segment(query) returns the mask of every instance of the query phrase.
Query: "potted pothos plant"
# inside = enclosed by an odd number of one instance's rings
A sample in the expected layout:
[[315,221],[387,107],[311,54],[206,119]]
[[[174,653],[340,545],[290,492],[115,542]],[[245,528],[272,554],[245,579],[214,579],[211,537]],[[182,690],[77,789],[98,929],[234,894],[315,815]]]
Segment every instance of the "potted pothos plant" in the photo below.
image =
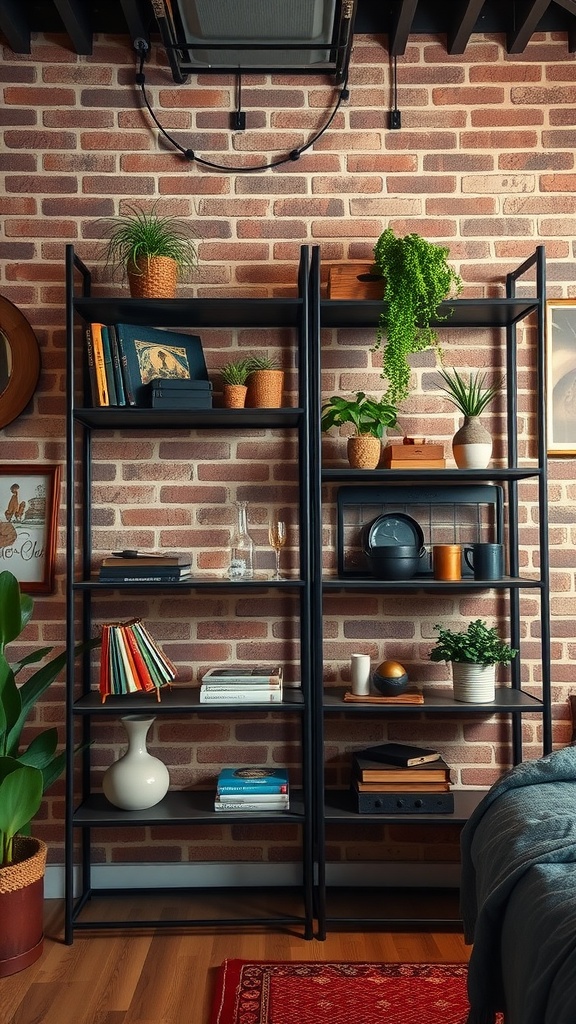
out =
[[478,370],[469,374],[467,379],[455,369],[449,370],[441,366],[438,371],[442,381],[440,388],[446,395],[450,402],[464,415],[464,422],[454,436],[452,442],[452,448],[455,461],[459,468],[487,468],[492,454],[492,438],[489,432],[478,419],[482,412],[502,389],[506,378],[501,376],[488,385],[487,372]]
[[[22,743],[22,732],[35,703],[62,671],[66,662],[65,650],[47,661],[51,646],[37,649],[12,664],[8,660],[5,648],[19,637],[32,617],[33,601],[29,595],[21,593],[18,581],[10,571],[2,571],[0,575],[0,977],[15,973],[30,965],[41,955],[43,943],[43,882],[47,848],[43,842],[30,836],[30,823],[40,808],[44,791],[61,775],[65,765],[65,752],[57,752],[58,730],[53,727],[37,733],[29,743]],[[39,662],[43,664],[19,685],[17,681],[18,673]]]
[[379,399],[369,397],[359,390],[353,398],[347,399],[336,395],[332,396],[323,405],[321,411],[321,429],[325,432],[336,426],[340,426],[350,423],[354,428],[354,435],[348,438],[347,447],[349,464],[355,468],[377,468],[381,454],[381,442],[388,427],[395,427],[397,423],[397,408],[383,397]]
[[509,664],[519,651],[511,647],[500,636],[496,627],[489,627],[484,620],[478,619],[470,622],[465,630],[455,631],[437,624],[438,638],[430,653],[430,660],[434,662],[444,661],[452,665],[454,691],[454,699],[465,702],[481,703],[495,700],[495,665],[500,664]]
[[176,292],[177,281],[188,271],[196,268],[198,264],[198,253],[193,226],[187,222],[158,212],[158,202],[148,211],[126,204],[126,214],[109,219],[110,235],[104,251],[104,257],[108,265],[127,274],[131,297],[173,298]]
[[384,304],[379,320],[374,350],[383,349],[382,375],[388,382],[385,399],[397,405],[408,396],[411,370],[408,360],[410,354],[437,345],[437,332],[431,325],[432,321],[447,318],[439,312],[440,303],[451,293],[458,294],[462,288],[461,278],[448,263],[449,250],[445,247],[429,241],[414,233],[398,238],[389,227],[381,234],[374,247],[374,265],[383,278]]

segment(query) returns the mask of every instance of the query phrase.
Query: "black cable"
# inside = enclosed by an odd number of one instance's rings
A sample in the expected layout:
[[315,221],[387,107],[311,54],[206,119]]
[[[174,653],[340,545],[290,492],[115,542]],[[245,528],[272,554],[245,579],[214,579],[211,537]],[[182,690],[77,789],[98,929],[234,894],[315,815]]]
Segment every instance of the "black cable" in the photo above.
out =
[[348,98],[347,80],[344,81],[339,91],[335,105],[327,121],[321,129],[304,145],[293,150],[288,154],[262,165],[237,167],[219,164],[197,156],[193,150],[184,147],[167,132],[157,118],[149,102],[145,88],[144,64],[148,46],[144,44],[137,47],[137,51],[140,55],[139,68],[135,78],[136,84],[140,86],[144,103],[153,121],[161,133],[182,155],[187,160],[217,170],[235,173],[246,173],[271,169],[286,163],[299,160],[301,154],[310,148],[324,133],[331,125],[340,107],[343,100]]

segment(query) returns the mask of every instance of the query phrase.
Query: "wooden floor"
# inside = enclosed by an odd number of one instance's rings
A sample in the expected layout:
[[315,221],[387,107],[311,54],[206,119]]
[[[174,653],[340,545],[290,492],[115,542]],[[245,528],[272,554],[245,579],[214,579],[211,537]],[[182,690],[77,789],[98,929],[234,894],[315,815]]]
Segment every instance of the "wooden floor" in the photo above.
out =
[[[282,960],[409,962],[467,962],[470,952],[460,931],[422,932],[381,930],[375,926],[364,932],[360,926],[332,927],[325,941],[306,941],[293,929],[281,932],[229,927],[223,930],[192,929],[176,934],[170,930],[77,932],[72,946],[63,943],[63,906],[61,901],[46,901],[45,942],[43,957],[27,970],[0,981],[0,1024],[208,1024],[215,969],[226,958]],[[147,912],[147,897],[122,898],[127,919]]]

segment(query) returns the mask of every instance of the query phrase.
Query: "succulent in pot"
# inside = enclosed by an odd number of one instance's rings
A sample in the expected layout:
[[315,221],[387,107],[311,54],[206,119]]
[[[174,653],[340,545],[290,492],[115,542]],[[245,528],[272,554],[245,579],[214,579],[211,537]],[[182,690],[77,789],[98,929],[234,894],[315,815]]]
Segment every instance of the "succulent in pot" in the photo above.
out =
[[248,377],[248,393],[246,399],[246,406],[253,408],[280,408],[282,404],[284,380],[284,372],[277,358],[265,355],[250,357],[250,371]]
[[219,369],[223,387],[223,403],[226,408],[239,408],[244,407],[248,388],[247,382],[252,369],[252,361],[250,357],[228,362]]
[[148,212],[132,205],[126,205],[127,213],[109,220],[112,230],[103,254],[108,265],[127,273],[132,297],[147,297],[170,298],[175,296],[177,279],[198,266],[198,251],[193,229],[188,222],[158,213],[158,202]]
[[354,428],[354,435],[348,439],[348,456],[350,464],[356,468],[377,468],[381,454],[381,442],[388,427],[395,427],[397,423],[397,407],[385,400],[385,396],[380,399],[371,398],[359,390],[353,398],[347,399],[336,395],[331,397],[321,407],[321,429],[325,432],[336,426],[340,426],[350,423]]

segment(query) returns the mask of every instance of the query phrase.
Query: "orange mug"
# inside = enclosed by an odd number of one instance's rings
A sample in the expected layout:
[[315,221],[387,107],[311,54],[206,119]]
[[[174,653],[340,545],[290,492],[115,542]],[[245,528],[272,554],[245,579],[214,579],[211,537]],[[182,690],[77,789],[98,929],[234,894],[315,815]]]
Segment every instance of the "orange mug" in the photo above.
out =
[[440,545],[434,545],[432,553],[433,573],[435,579],[445,581],[456,581],[462,579],[461,564],[462,550],[460,545],[454,544],[444,544]]

